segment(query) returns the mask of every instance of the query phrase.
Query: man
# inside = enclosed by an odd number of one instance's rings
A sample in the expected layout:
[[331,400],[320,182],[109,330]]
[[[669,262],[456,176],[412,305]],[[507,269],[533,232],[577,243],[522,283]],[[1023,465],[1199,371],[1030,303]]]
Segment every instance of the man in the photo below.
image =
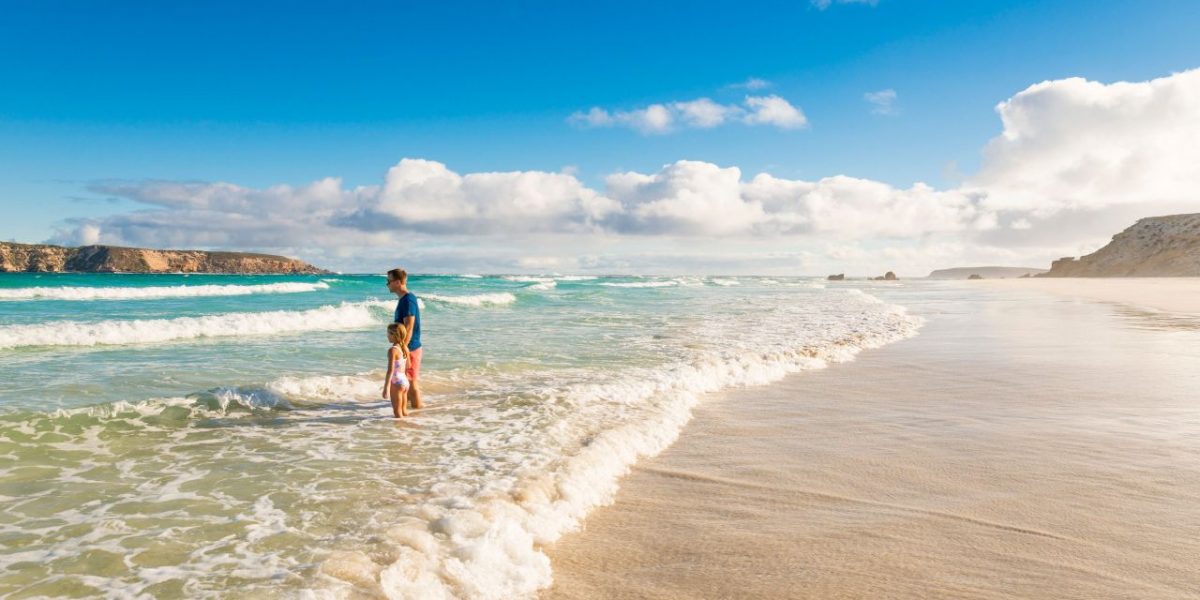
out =
[[410,383],[408,399],[413,410],[423,408],[418,380],[422,356],[420,334],[420,316],[418,298],[407,289],[407,272],[399,268],[387,271],[387,288],[399,297],[393,321],[404,325],[407,334],[406,339],[401,341],[408,347],[410,358],[406,372]]

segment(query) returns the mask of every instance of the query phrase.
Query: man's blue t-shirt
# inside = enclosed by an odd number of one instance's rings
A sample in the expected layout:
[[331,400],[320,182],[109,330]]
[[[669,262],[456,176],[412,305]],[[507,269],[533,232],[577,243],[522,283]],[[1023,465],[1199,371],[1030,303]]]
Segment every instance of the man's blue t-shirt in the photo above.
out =
[[421,329],[421,322],[417,297],[413,293],[409,292],[400,297],[395,311],[394,322],[403,324],[404,320],[409,316],[414,317],[414,321],[410,339],[408,346],[409,350],[415,350],[421,347],[420,335]]

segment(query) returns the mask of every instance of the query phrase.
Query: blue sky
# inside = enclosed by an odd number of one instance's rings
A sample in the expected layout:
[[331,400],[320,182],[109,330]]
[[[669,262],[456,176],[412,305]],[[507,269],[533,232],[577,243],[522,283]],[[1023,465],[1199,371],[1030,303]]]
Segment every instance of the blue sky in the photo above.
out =
[[[67,219],[96,219],[146,208],[137,198],[96,192],[95,182],[127,181],[226,182],[255,189],[340,177],[347,188],[380,184],[385,172],[404,157],[438,161],[458,173],[564,170],[603,193],[605,178],[616,172],[651,173],[682,159],[807,181],[842,174],[906,188],[919,181],[947,190],[980,169],[981,148],[1003,129],[994,107],[1037,82],[1079,77],[1098,82],[1146,81],[1200,66],[1200,4],[1192,2],[1031,2],[880,0],[876,3],[834,2],[824,9],[805,1],[746,3],[533,3],[71,2],[7,0],[0,21],[0,206],[6,215],[0,237],[29,243],[51,239]],[[586,128],[567,122],[572,113],[598,107],[614,112],[702,98],[733,107],[750,95],[777,95],[804,113],[808,126],[794,129],[735,124],[649,135],[624,127]],[[875,114],[863,94],[894,89],[893,114]],[[758,91],[735,87],[751,77],[770,82]],[[653,253],[655,247],[642,237],[632,245]]]

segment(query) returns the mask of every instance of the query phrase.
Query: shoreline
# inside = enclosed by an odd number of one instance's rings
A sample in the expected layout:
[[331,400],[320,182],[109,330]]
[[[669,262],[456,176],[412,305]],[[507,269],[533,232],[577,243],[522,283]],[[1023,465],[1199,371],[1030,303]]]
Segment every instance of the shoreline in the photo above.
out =
[[[1200,409],[1185,402],[1200,359],[1188,345],[1170,347],[1165,361],[1162,332],[1141,329],[1138,315],[1115,315],[1112,306],[1009,293],[1006,285],[962,290],[981,298],[960,315],[929,302],[931,319],[918,336],[860,354],[853,362],[791,376],[775,384],[706,397],[676,443],[657,456],[638,462],[622,481],[615,504],[595,509],[581,527],[546,549],[554,566],[554,585],[539,594],[542,600],[624,597],[663,599],[746,598],[1173,598],[1200,593],[1200,577],[1192,568],[1200,547],[1189,528],[1200,521]],[[1128,364],[1149,348],[1161,354],[1150,364]]]

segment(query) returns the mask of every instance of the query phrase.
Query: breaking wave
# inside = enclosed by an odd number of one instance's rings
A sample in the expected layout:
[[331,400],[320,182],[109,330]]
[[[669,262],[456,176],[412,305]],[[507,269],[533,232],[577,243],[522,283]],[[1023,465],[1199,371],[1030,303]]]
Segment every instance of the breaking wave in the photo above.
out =
[[[702,395],[731,387],[768,384],[793,373],[850,360],[859,352],[914,335],[923,321],[896,307],[883,305],[862,314],[859,320],[830,325],[835,331],[791,344],[762,348],[761,352],[708,352],[689,361],[625,371],[617,382],[582,383],[540,392],[545,402],[527,403],[504,418],[509,423],[536,422],[553,415],[557,442],[535,442],[512,470],[489,468],[487,482],[473,491],[449,483],[431,486],[429,496],[383,533],[392,558],[383,564],[357,549],[334,550],[320,568],[330,579],[318,597],[342,597],[359,593],[396,598],[527,598],[551,583],[551,563],[542,549],[576,527],[593,508],[613,502],[619,479],[641,458],[654,456],[673,443]],[[499,440],[531,435],[510,425],[470,444],[499,450],[505,445]],[[554,450],[563,438],[581,442]]]
[[510,304],[516,301],[516,297],[512,293],[503,292],[501,293],[493,293],[472,295],[458,296],[434,294],[423,294],[420,298],[426,300],[454,305],[478,307],[488,305],[492,305],[497,306]]
[[671,287],[679,285],[679,281],[646,281],[644,282],[603,282],[599,284],[600,286],[626,288],[648,288]]
[[290,282],[256,285],[193,285],[138,287],[41,287],[0,289],[0,300],[60,300],[75,301],[100,300],[156,299],[183,297],[232,296],[259,294],[273,294],[309,292],[330,288],[327,282],[337,280],[324,280],[314,283]]
[[168,319],[116,320],[93,322],[59,321],[27,325],[0,326],[0,349],[36,346],[93,346],[139,344],[205,338],[269,335],[310,331],[327,331],[361,329],[383,323],[385,313],[377,309],[390,308],[391,302],[369,301],[321,307],[310,310],[231,313],[194,317],[183,317]]

